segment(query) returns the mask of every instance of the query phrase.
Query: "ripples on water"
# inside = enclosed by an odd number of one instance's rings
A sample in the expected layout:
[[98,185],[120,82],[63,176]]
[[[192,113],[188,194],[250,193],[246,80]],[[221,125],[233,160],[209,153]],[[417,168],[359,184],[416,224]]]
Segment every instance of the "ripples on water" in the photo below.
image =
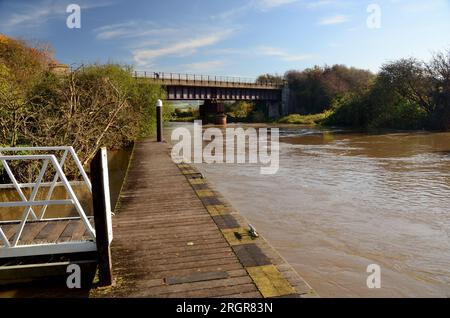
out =
[[[201,164],[199,168],[242,214],[246,216],[316,290],[323,296],[450,296],[450,133],[386,133],[374,134],[352,133],[341,130],[322,130],[290,126],[280,129],[280,170],[275,176],[264,176],[259,174],[259,167],[251,165]],[[372,263],[378,263],[382,269],[382,287],[379,291],[366,288],[366,266]]]

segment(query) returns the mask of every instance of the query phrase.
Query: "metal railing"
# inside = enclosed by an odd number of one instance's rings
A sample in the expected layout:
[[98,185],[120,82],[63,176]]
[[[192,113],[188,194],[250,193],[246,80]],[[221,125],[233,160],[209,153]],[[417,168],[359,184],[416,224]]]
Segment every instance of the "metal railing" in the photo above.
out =
[[[189,83],[197,85],[214,86],[236,87],[234,86],[253,88],[266,88],[281,89],[286,83],[286,81],[281,82],[276,82],[265,79],[260,79],[243,77],[207,75],[187,73],[162,72],[150,71],[140,71],[136,70],[132,72],[132,76],[136,78],[143,78],[161,82],[167,84],[184,84]],[[72,73],[77,70],[83,70],[87,67],[83,64],[73,64],[69,66]]]
[[[48,247],[56,244],[31,244],[23,245],[19,244],[22,235],[26,224],[30,218],[32,222],[47,221],[50,219],[45,219],[45,214],[48,206],[53,205],[73,205],[78,215],[76,218],[71,217],[53,218],[52,221],[57,220],[80,219],[92,240],[88,242],[66,243],[58,245],[67,245],[59,252],[82,251],[90,251],[95,250],[95,240],[96,236],[95,231],[90,222],[72,187],[73,183],[77,184],[84,183],[89,191],[92,193],[92,185],[86,173],[73,148],[68,146],[60,147],[10,147],[0,148],[0,161],[8,176],[12,183],[8,184],[2,184],[0,188],[15,188],[21,200],[20,201],[0,202],[0,208],[24,207],[21,219],[16,220],[0,222],[0,243],[4,243],[0,251],[0,257],[22,256],[22,252],[12,251],[15,249],[19,249],[27,255],[34,254],[42,254],[47,252],[54,253],[58,253],[57,251],[53,251]],[[12,161],[38,161],[42,162],[36,181],[31,183],[19,183],[8,163]],[[83,181],[69,181],[66,176],[63,169],[69,155],[72,157],[82,177]],[[11,242],[8,238],[1,227],[2,224],[13,224],[17,223],[17,229]],[[68,194],[68,199],[53,199],[51,198],[56,186],[62,185]],[[41,187],[49,187],[48,191],[44,200],[37,200],[37,196]],[[5,155],[2,153],[9,152],[15,153],[24,151],[29,152],[45,152],[45,154],[32,154],[20,155],[22,154]],[[45,175],[48,174],[51,167],[53,167],[54,175],[51,182],[44,182]],[[31,193],[28,199],[23,192],[22,188],[31,188]],[[62,156],[58,159],[55,154],[50,152],[62,152]],[[39,212],[35,211],[35,207],[41,207]],[[30,248],[36,248],[30,253]]]
[[199,85],[204,85],[211,86],[215,85],[228,86],[238,86],[255,87],[280,88],[283,84],[251,78],[222,76],[205,75],[182,73],[150,72],[152,71],[134,71],[132,75],[136,78],[150,79],[155,81],[159,81],[163,83],[173,83],[171,84],[189,83]]

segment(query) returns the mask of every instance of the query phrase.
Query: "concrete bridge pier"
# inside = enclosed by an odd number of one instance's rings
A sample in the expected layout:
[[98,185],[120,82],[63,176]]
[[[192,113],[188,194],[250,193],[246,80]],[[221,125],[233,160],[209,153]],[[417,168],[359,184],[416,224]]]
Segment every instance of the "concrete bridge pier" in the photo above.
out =
[[281,116],[281,106],[280,102],[267,101],[266,103],[266,107],[267,117],[270,119],[275,119]]
[[227,121],[227,117],[225,111],[224,103],[218,101],[214,99],[206,99],[203,104],[199,106],[199,113],[203,124],[213,123],[217,125],[226,125]]
[[282,87],[281,94],[281,116],[285,116],[289,114],[291,112],[290,97],[290,89],[288,84],[286,84]]

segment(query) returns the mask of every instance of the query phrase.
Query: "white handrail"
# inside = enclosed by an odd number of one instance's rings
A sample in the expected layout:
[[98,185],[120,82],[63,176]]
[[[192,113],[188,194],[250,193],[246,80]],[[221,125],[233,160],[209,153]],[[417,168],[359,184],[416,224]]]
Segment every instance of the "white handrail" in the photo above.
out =
[[[33,188],[36,183],[29,182],[31,183],[18,183],[18,186],[21,188]],[[15,187],[16,186],[12,183],[8,183],[10,184],[0,184],[0,189],[10,189]],[[69,182],[72,186],[75,185],[79,186],[85,184],[85,182],[83,181],[69,181]],[[41,188],[44,187],[49,187],[54,183],[52,182],[41,182]],[[56,186],[60,186],[64,184],[63,183],[59,181],[55,183]]]
[[[92,186],[90,180],[85,172],[81,163],[73,147],[71,146],[47,146],[45,147],[4,147],[0,148],[0,155],[2,155],[2,152],[7,152],[30,151],[28,152],[41,151],[51,152],[60,151],[64,151],[59,164],[62,168],[66,161],[67,157],[69,153],[74,161],[88,189],[92,194]],[[25,196],[21,190],[21,186],[14,177],[6,161],[1,161],[7,172],[14,186],[18,192],[22,200],[26,200]],[[36,215],[35,211],[32,209],[30,210],[33,220],[43,220],[47,209],[47,205],[43,205],[38,215]],[[59,178],[59,174],[55,174],[53,181],[51,183],[50,188],[47,194],[47,200],[50,200]]]
[[[4,248],[16,248],[21,246],[18,244],[26,223],[30,214],[34,215],[34,221],[36,217],[32,208],[34,206],[44,206],[39,216],[39,220],[43,218],[47,205],[65,205],[69,204],[74,206],[80,218],[91,237],[95,240],[95,231],[89,221],[68,180],[63,171],[62,167],[66,160],[68,152],[70,153],[79,168],[84,180],[90,191],[92,191],[91,183],[72,147],[38,147],[34,148],[30,147],[9,147],[5,148],[0,148],[0,161],[3,165],[21,198],[22,201],[1,202],[0,207],[25,207],[19,225],[12,243],[11,244],[0,226],[0,242],[4,242]],[[33,160],[44,161],[37,178],[36,182],[27,184],[33,189],[29,199],[28,200],[21,190],[21,186],[17,181],[8,164],[11,160]],[[35,201],[36,197],[43,180],[50,163],[56,171],[53,180],[50,184],[50,188],[45,200]],[[64,150],[64,153],[59,162],[54,154],[18,155],[2,155],[2,152],[15,151],[54,151],[56,150]],[[65,188],[69,196],[69,200],[51,200],[51,193],[55,187],[58,179]]]
[[3,150],[5,152],[28,151],[62,151],[64,150],[69,152],[76,165],[80,172],[83,179],[91,192],[92,190],[92,186],[90,180],[85,171],[73,147],[71,146],[47,146],[43,147],[0,147],[0,156]]

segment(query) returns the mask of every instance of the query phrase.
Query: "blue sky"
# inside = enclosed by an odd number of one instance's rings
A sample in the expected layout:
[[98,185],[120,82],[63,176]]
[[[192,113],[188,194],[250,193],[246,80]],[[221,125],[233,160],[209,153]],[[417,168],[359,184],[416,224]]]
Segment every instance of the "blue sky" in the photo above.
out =
[[[386,61],[409,56],[427,60],[433,52],[450,48],[450,0],[295,0],[167,0],[161,1],[127,0],[108,0],[90,1],[86,0],[54,1],[46,0],[24,1],[0,0],[0,33],[30,40],[39,40],[51,43],[60,62],[67,63],[115,62],[134,65],[136,69],[141,70],[252,77],[265,73],[275,73],[282,74],[289,69],[302,69],[316,65],[339,63],[376,71]],[[81,6],[81,29],[69,29],[66,25],[66,6],[72,2]],[[380,28],[369,28],[366,22],[370,14],[367,10],[370,4],[376,4],[381,10]]]

